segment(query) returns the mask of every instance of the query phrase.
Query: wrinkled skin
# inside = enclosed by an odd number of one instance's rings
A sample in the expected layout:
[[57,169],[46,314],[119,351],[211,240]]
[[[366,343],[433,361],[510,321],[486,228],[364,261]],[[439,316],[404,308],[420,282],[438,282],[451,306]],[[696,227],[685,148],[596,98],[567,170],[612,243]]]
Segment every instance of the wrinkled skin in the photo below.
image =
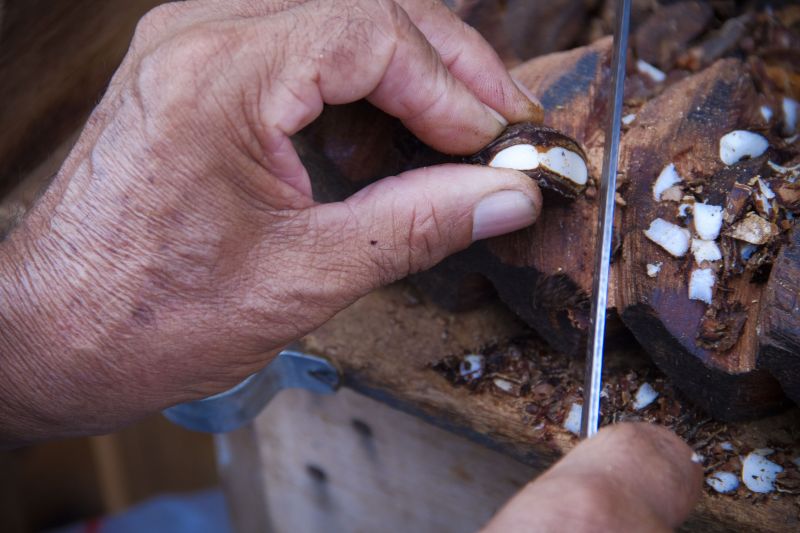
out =
[[541,108],[516,86],[489,45],[441,4],[428,0],[194,1],[165,5],[149,13],[139,24],[129,52],[51,187],[0,248],[0,442],[9,446],[41,439],[110,431],[167,406],[219,392],[266,365],[283,346],[310,331],[372,289],[428,267],[477,240],[531,225],[539,213],[542,199],[534,182],[515,171],[453,165],[425,168],[380,180],[343,202],[321,205],[312,200],[309,179],[288,138],[318,116],[324,103],[337,104],[363,99],[399,118],[418,137],[440,151],[462,155],[474,153],[498,135],[506,123],[541,120]]

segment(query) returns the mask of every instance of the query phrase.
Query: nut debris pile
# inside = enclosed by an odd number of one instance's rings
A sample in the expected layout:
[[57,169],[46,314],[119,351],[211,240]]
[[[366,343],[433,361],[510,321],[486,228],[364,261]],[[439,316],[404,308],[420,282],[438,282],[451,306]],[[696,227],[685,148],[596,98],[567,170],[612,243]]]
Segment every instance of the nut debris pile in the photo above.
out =
[[[668,379],[643,358],[615,352],[609,354],[601,402],[602,425],[628,421],[643,421],[663,425],[675,431],[692,447],[704,469],[707,493],[729,498],[745,498],[757,503],[770,499],[794,498],[800,511],[800,428],[786,427],[787,437],[768,441],[761,432],[715,421],[681,398]],[[472,353],[448,356],[433,365],[433,369],[442,375],[455,386],[468,388],[473,394],[494,396],[498,401],[511,402],[521,418],[543,439],[549,440],[565,436],[574,440],[579,432],[582,397],[583,364],[580,360],[552,352],[538,337],[526,336],[497,345],[491,345]],[[461,370],[466,361],[473,361],[479,351],[484,361],[484,372],[481,376],[465,375]]]
[[[736,131],[720,139],[720,154],[726,165],[736,165],[743,158],[758,157],[746,166],[732,169],[744,178],[751,177],[742,182],[735,182],[725,198],[724,206],[707,203],[704,192],[709,189],[708,183],[715,177],[686,184],[677,171],[674,162],[667,165],[655,179],[653,185],[653,197],[656,202],[679,202],[673,221],[655,218],[644,232],[646,237],[676,258],[682,257],[690,250],[696,266],[690,273],[688,288],[689,298],[702,301],[711,306],[715,304],[713,297],[718,280],[724,283],[718,291],[726,291],[725,282],[735,276],[747,274],[755,282],[767,280],[772,263],[787,240],[787,236],[800,212],[800,182],[797,178],[797,163],[784,167],[763,155],[768,147],[765,137],[748,132]],[[725,139],[735,134],[746,139],[758,139],[757,146],[743,146],[747,141],[742,141],[735,147],[739,152],[736,158],[725,159],[724,146],[733,142]]]

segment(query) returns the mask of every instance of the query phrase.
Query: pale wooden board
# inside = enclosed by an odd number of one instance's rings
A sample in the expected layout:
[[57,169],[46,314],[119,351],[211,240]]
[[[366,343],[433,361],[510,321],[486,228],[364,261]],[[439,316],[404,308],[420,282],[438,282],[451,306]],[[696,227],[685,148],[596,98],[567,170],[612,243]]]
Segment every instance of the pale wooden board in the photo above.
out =
[[319,397],[302,390],[283,391],[256,421],[266,508],[274,533],[294,532],[315,533],[376,532],[458,533],[477,530],[518,490],[534,475],[534,469],[496,452],[344,388],[334,396]]

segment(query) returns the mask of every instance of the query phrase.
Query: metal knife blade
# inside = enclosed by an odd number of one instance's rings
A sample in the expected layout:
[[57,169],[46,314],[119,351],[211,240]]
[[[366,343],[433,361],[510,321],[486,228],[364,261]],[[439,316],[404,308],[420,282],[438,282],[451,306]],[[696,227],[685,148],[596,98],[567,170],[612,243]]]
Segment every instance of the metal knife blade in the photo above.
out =
[[595,253],[592,299],[584,388],[584,401],[582,409],[581,435],[584,439],[592,436],[598,431],[599,419],[600,396],[602,389],[602,375],[606,310],[607,306],[612,243],[621,118],[623,106],[623,95],[631,0],[617,0],[611,69],[612,80],[611,95],[611,109],[606,123],[604,154],[600,186],[598,218],[598,241]]

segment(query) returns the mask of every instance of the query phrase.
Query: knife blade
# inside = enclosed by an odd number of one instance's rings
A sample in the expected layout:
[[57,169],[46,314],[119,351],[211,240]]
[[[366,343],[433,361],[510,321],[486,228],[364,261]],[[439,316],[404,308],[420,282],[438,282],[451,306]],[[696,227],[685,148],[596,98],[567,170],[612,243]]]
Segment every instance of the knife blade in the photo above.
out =
[[598,219],[597,224],[599,241],[595,251],[593,284],[589,334],[588,338],[581,426],[581,437],[586,438],[593,436],[598,430],[601,399],[605,325],[612,245],[621,118],[623,107],[623,94],[630,15],[630,0],[617,0],[611,69],[611,111],[607,118],[603,161],[600,185]]

